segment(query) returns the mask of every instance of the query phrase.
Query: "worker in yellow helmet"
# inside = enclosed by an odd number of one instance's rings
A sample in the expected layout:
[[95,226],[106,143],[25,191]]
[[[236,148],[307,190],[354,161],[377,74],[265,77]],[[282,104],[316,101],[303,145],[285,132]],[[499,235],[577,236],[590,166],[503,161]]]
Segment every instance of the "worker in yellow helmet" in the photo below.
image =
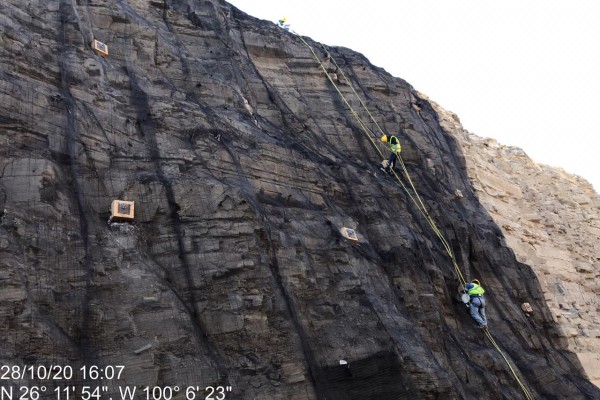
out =
[[487,321],[485,309],[485,299],[483,295],[485,291],[477,279],[473,279],[472,281],[465,286],[465,293],[469,294],[470,300],[469,304],[470,306],[470,313],[473,318],[477,322],[479,327],[483,329],[487,329]]
[[277,22],[277,26],[286,30],[289,30],[290,24],[286,24],[287,19],[285,18],[287,17],[284,17]]
[[381,141],[390,145],[391,153],[389,157],[387,166],[384,171],[389,174],[393,174],[392,170],[394,170],[397,158],[401,151],[401,145],[399,140],[396,136],[390,135],[384,135],[381,137]]

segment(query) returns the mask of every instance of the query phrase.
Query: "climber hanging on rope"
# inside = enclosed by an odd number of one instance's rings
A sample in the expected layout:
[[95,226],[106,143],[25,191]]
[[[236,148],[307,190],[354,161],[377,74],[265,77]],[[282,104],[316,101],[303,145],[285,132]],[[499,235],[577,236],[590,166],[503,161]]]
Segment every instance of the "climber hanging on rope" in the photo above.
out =
[[390,147],[391,153],[387,162],[387,166],[383,169],[387,174],[393,175],[394,170],[397,158],[401,151],[401,145],[399,139],[395,136],[392,135],[390,136],[384,134],[381,138],[381,141],[385,143],[389,143]]
[[478,323],[478,327],[483,329],[487,329],[487,321],[485,309],[485,299],[483,295],[485,291],[477,279],[473,279],[472,281],[465,286],[464,293],[468,294],[470,299],[469,303],[470,309],[470,313],[473,318]]
[[286,30],[289,30],[290,26],[290,24],[286,24],[286,17],[284,17],[277,22],[277,26]]

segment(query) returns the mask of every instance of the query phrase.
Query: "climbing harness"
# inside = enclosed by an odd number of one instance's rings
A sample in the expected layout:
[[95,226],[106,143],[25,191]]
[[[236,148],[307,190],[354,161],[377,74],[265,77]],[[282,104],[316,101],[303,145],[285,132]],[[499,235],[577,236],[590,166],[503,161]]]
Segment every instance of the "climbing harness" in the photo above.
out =
[[[430,215],[410,176],[402,157],[398,155],[402,171],[412,190],[409,190],[400,178],[396,171],[392,170],[393,175],[435,233],[451,260],[457,277],[464,288],[467,282],[460,269],[450,246]],[[333,86],[356,120],[362,130],[371,142],[375,150],[384,158],[384,156],[374,140],[375,134],[367,127],[358,114],[349,103],[331,76],[314,50],[301,35],[296,32],[291,31],[307,46],[330,82]],[[504,360],[519,386],[523,392],[527,400],[534,400],[534,398],[520,379],[508,359],[500,348],[487,328],[483,328],[484,332],[494,347]],[[328,58],[336,66],[336,72],[340,73],[378,130],[381,135],[386,135],[377,122],[344,73],[324,46],[322,46]]]

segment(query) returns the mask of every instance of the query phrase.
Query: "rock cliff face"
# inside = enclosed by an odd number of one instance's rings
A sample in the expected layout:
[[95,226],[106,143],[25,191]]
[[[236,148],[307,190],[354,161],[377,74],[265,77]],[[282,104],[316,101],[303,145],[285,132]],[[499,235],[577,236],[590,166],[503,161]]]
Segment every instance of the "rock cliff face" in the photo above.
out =
[[[509,399],[525,397],[500,355],[474,324],[457,298],[459,283],[450,260],[431,229],[397,182],[378,173],[379,156],[302,41],[295,35],[255,19],[218,0],[20,2],[0,0],[0,72],[0,299],[2,366],[69,365],[75,372],[68,385],[106,387],[105,395],[118,393],[120,387],[196,387],[223,386],[227,399]],[[465,133],[457,120],[409,86],[348,49],[329,49],[386,132],[402,132],[403,155],[416,186],[467,278],[479,278],[486,287],[490,332],[534,398],[558,399],[600,398],[593,356],[598,354],[598,196],[583,182]],[[106,224],[112,199],[136,201],[136,223]],[[61,387],[66,383],[28,374],[4,385]],[[122,375],[84,376],[79,367],[124,365]],[[109,57],[103,58],[89,46],[94,38],[108,44]],[[357,244],[341,237],[340,227],[355,228],[361,237]],[[525,300],[535,309],[528,317],[519,307]],[[308,41],[324,57],[319,44]],[[351,98],[348,86],[340,89]]]
[[457,121],[457,117],[432,103],[444,128],[458,139],[466,157],[469,178],[478,198],[501,229],[508,245],[514,252],[519,261],[531,266],[536,275],[553,318],[559,328],[557,335],[568,340],[568,348],[577,354],[589,377],[596,385],[600,387],[600,303],[599,268],[600,242],[600,199],[589,183],[578,177],[561,170],[533,163],[521,149],[501,145],[493,140],[480,138],[464,130]]

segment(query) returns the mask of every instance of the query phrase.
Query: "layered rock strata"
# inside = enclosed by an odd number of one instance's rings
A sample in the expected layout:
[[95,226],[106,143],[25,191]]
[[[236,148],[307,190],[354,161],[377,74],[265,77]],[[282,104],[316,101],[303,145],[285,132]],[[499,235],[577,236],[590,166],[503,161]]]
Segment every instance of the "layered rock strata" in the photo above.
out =
[[[1,352],[3,365],[70,365],[76,372],[68,385],[106,387],[105,396],[118,394],[120,387],[223,387],[229,399],[282,399],[521,398],[523,394],[500,356],[457,301],[458,279],[443,247],[400,186],[376,169],[381,159],[314,60],[311,51],[294,35],[244,14],[221,0],[20,2],[0,1],[0,211]],[[491,331],[520,378],[536,398],[595,398],[600,392],[589,380],[546,299],[551,281],[542,282],[486,208],[460,140],[440,123],[439,113],[405,81],[393,77],[349,49],[330,50],[386,132],[402,132],[403,155],[418,190],[467,278],[479,277],[487,288]],[[114,199],[135,201],[135,223],[107,224],[109,207]],[[124,365],[121,376],[83,377],[80,367]],[[27,375],[6,385],[59,387],[65,383]],[[338,233],[343,226],[357,230],[361,241],[351,243]],[[93,38],[109,46],[106,59],[91,48]],[[519,306],[527,299],[536,312],[526,317]],[[318,43],[308,41],[324,57]]]

